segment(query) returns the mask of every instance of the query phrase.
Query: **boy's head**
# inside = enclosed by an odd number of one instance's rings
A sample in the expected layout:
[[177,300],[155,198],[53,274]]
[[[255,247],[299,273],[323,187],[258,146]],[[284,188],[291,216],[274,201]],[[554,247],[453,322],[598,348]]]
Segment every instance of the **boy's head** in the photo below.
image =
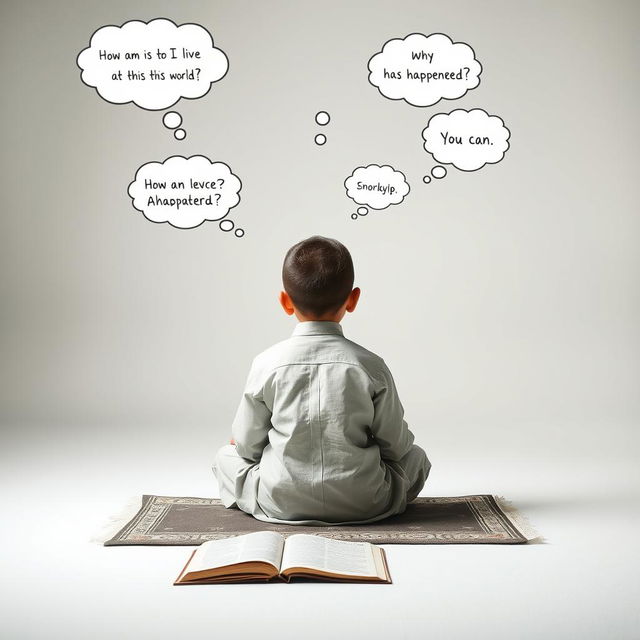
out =
[[336,240],[320,236],[313,236],[295,244],[289,249],[283,262],[282,277],[285,291],[280,293],[280,303],[289,315],[295,313],[299,320],[330,320],[339,322],[347,311],[354,311],[361,290],[353,289],[354,271],[351,255],[345,246]]

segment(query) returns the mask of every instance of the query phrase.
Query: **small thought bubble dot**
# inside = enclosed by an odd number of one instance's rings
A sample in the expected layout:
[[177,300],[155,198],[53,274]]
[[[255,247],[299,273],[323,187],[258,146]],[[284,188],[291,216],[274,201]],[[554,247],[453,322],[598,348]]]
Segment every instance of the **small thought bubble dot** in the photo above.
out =
[[323,126],[327,125],[330,121],[330,115],[325,111],[321,111],[316,114],[315,119],[316,123],[321,126]]
[[181,140],[185,139],[186,135],[186,131],[183,129],[176,129],[174,132],[174,136],[177,140]]
[[182,118],[180,114],[174,111],[171,111],[164,114],[163,118],[163,122],[164,126],[170,129],[175,129],[182,124]]
[[357,213],[352,213],[351,215],[351,219],[356,220],[357,220],[359,216],[358,215]]
[[359,207],[357,210],[357,214],[361,216],[364,216],[368,214],[368,210],[367,207]]
[[234,233],[235,233],[236,237],[243,237],[245,233],[243,229],[241,228],[237,228]]
[[441,179],[445,177],[447,175],[447,171],[445,167],[440,166],[436,166],[432,168],[431,173],[432,176],[437,179]]
[[431,181],[431,177],[427,175],[426,174],[423,178],[423,182],[426,184],[430,183]]
[[323,134],[319,134],[315,136],[315,143],[320,146],[324,145],[325,144],[327,139],[325,135]]
[[222,220],[219,224],[219,228],[223,231],[227,232],[233,230],[234,226],[234,225],[233,221],[229,219],[224,219],[226,220]]

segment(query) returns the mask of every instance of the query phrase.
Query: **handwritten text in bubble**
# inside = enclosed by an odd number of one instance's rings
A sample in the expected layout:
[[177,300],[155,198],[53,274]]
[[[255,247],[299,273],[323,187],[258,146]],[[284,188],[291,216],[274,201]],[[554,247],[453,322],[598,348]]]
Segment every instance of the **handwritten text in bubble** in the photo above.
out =
[[489,114],[481,109],[466,110],[458,109],[448,114],[443,113],[432,116],[422,133],[425,150],[433,156],[438,163],[451,164],[462,171],[474,171],[480,169],[486,164],[494,164],[501,161],[509,147],[510,132],[500,117]]
[[196,155],[188,158],[181,156],[171,156],[163,162],[152,162],[142,165],[137,171],[134,181],[129,185],[128,192],[133,201],[134,208],[142,212],[149,221],[158,223],[167,222],[176,228],[187,229],[196,227],[206,221],[222,220],[240,200],[241,181],[224,162],[213,162],[204,156]]
[[205,95],[213,83],[224,77],[228,69],[228,60],[223,51],[214,47],[212,36],[205,28],[196,24],[184,24],[179,26],[167,19],[159,18],[146,23],[139,21],[131,21],[120,26],[103,26],[93,34],[89,46],[78,55],[77,64],[82,70],[81,79],[87,85],[94,88],[103,99],[111,103],[122,104],[132,102],[143,109],[158,110],[170,107],[182,98],[195,99]]
[[344,184],[349,198],[359,205],[365,205],[376,210],[382,210],[393,204],[399,204],[409,192],[410,188],[403,173],[387,165],[381,166],[373,164],[364,167],[359,167],[346,179]]
[[414,32],[403,39],[393,39],[385,43],[381,52],[374,55],[369,61],[369,82],[378,88],[381,94],[390,99],[397,100],[403,99],[413,106],[430,106],[443,99],[455,99],[464,96],[468,90],[473,89],[479,85],[482,66],[475,58],[475,53],[469,45],[460,42],[454,43],[447,35],[438,33],[427,36]]

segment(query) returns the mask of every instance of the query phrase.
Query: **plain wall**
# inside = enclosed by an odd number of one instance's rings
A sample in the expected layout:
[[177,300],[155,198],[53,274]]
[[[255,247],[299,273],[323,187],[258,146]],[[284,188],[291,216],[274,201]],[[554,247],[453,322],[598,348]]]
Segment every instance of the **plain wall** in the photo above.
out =
[[[467,438],[479,453],[498,444],[515,453],[535,445],[568,456],[579,447],[616,456],[635,443],[640,404],[638,152],[637,2],[325,2],[2,2],[0,26],[2,101],[1,369],[0,401],[6,442],[53,428],[61,443],[75,432],[172,430],[213,447],[224,443],[253,355],[290,334],[294,324],[277,306],[282,257],[290,244],[315,233],[338,238],[352,250],[362,297],[358,310],[344,321],[345,335],[384,356],[394,374],[410,425],[425,448],[456,448]],[[180,143],[163,127],[160,113],[109,104],[81,82],[75,59],[98,26],[162,17],[203,24],[230,60],[230,72],[202,99],[177,103],[188,136]],[[201,154],[227,163],[242,180],[241,203],[230,215],[247,233],[240,239],[220,231],[215,221],[187,231],[148,222],[132,205],[126,189],[140,164],[177,154]],[[483,66],[480,86],[460,99],[422,108],[384,98],[367,80],[367,61],[388,39],[439,31],[472,46]],[[468,174],[450,168],[447,178],[425,185],[421,179],[435,163],[422,147],[421,132],[432,114],[477,106],[502,117],[511,131],[511,147],[502,162]],[[412,189],[403,203],[352,221],[356,205],[346,197],[343,182],[357,166],[388,163],[405,173]],[[321,130],[313,116],[321,109],[331,113],[332,122]],[[329,138],[322,148],[312,142],[319,131]]]

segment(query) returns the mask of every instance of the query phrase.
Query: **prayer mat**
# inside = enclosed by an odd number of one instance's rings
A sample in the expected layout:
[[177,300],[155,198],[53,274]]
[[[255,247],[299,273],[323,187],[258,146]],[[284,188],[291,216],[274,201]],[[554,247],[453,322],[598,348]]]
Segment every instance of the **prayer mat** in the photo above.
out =
[[131,519],[130,514],[115,527],[127,522],[114,536],[104,542],[105,546],[128,545],[198,545],[204,542],[265,530],[277,531],[285,536],[302,533],[313,534],[341,540],[370,542],[376,544],[513,544],[524,543],[539,537],[514,507],[501,497],[489,495],[475,495],[455,497],[419,497],[407,505],[406,512],[367,524],[323,526],[287,525],[263,522],[236,508],[226,509],[218,499],[145,495],[138,502],[139,509]]

